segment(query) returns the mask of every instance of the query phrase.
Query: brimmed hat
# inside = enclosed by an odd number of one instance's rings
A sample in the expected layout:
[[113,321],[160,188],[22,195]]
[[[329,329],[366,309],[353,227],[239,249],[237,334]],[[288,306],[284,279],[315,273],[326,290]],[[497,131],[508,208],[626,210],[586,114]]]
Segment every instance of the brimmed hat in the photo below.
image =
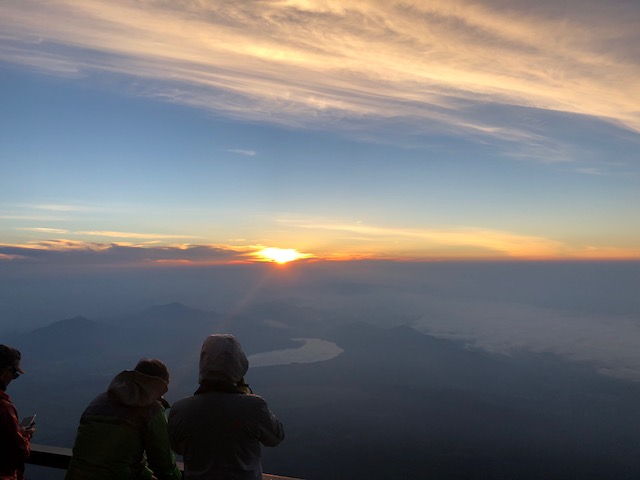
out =
[[13,367],[18,373],[23,374],[25,373],[20,366],[21,355],[19,351],[11,347],[4,345],[0,345],[0,368],[9,367]]

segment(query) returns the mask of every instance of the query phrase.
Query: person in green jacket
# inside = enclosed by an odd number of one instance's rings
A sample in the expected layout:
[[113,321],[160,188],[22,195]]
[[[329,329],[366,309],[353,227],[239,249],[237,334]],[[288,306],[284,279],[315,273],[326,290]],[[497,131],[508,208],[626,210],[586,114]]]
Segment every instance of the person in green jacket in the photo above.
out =
[[134,370],[125,370],[114,378],[106,391],[95,398],[82,414],[73,448],[73,454],[64,480],[181,480],[182,476],[169,443],[165,410],[169,405],[162,397],[168,389],[169,373],[165,365],[158,359],[141,359]]

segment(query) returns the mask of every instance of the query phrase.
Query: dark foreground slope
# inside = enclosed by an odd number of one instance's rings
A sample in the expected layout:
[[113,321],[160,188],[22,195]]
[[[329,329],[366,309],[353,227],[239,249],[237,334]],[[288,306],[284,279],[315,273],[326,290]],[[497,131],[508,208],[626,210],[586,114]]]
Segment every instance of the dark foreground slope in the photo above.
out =
[[[333,341],[345,350],[340,356],[324,362],[252,368],[247,379],[256,393],[263,395],[286,425],[287,438],[281,446],[264,450],[264,471],[310,479],[360,480],[425,478],[450,479],[633,479],[640,477],[640,462],[635,451],[640,442],[640,430],[635,425],[640,403],[640,386],[599,375],[588,368],[545,355],[495,355],[467,349],[461,344],[428,336],[407,327],[384,329],[361,323],[343,323],[311,310],[280,309],[275,324],[272,310],[254,311],[250,316],[232,317],[196,310],[177,304],[170,304],[109,321],[96,321],[80,317],[55,323],[32,333],[2,340],[23,350],[26,375],[10,387],[10,392],[22,414],[38,413],[37,442],[70,447],[79,415],[91,398],[104,389],[113,375],[143,356],[156,356],[165,360],[173,374],[168,398],[171,402],[192,392],[196,387],[199,346],[205,335],[217,331],[235,331],[250,354],[298,345],[291,338],[310,335]],[[55,477],[49,472],[43,475],[33,469],[30,480]]]
[[398,479],[421,478],[456,479],[630,479],[640,476],[640,465],[636,451],[640,436],[636,423],[640,401],[639,386],[598,375],[586,368],[549,356],[535,355],[508,357],[467,350],[462,345],[424,335],[406,327],[384,330],[362,325],[351,325],[334,333],[334,340],[346,350],[342,355],[330,361],[307,365],[291,365],[261,369],[253,374],[255,387],[280,407],[288,427],[288,440],[282,447],[268,452],[265,464],[272,471],[315,479]]

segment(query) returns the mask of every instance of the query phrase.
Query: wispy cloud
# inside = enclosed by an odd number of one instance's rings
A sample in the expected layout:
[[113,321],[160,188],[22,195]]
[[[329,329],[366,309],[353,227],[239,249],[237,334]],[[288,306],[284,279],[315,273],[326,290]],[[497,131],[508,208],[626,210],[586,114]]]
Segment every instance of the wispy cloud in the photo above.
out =
[[[592,116],[640,132],[640,65],[635,45],[640,44],[640,33],[637,28],[638,9],[634,2],[582,0],[559,3],[547,0],[534,4],[520,0],[511,2],[454,0],[383,2],[373,0],[330,2],[323,0],[171,1],[26,0],[0,3],[0,16],[4,33],[0,47],[0,60],[57,72],[89,75],[95,70],[144,80],[133,93],[163,97],[170,101],[223,112],[234,117],[298,125],[326,126],[339,120],[400,119],[418,131],[445,132],[524,143],[534,148],[554,148],[518,119],[522,109]],[[501,115],[486,116],[485,106],[501,106]]]
[[[105,209],[91,206],[71,204],[12,204],[10,205],[0,206],[0,219],[9,220],[22,220],[43,223],[68,221],[75,216],[98,211],[104,211]],[[23,230],[29,228],[24,226]]]
[[0,215],[0,219],[7,220],[24,220],[38,222],[52,222],[69,220],[68,217],[55,216],[47,215]]
[[43,227],[34,227],[30,228],[26,227],[22,228],[18,227],[20,228],[16,228],[16,230],[27,231],[31,231],[40,233],[55,234],[64,234],[68,233],[68,230],[64,229],[51,228]]
[[359,222],[354,224],[322,223],[309,223],[301,222],[296,225],[301,228],[319,231],[341,232],[362,245],[372,245],[373,250],[381,250],[392,256],[406,256],[421,250],[421,256],[445,257],[466,257],[470,255],[482,257],[544,258],[556,256],[565,249],[562,243],[544,238],[486,229],[474,228],[429,229],[425,228],[394,228],[366,225]]
[[96,236],[117,238],[126,239],[138,239],[159,240],[166,239],[164,240],[177,239],[191,239],[198,238],[191,235],[160,234],[156,233],[127,232],[115,231],[78,231],[73,234],[84,236]]
[[313,231],[315,236],[319,238],[332,237],[334,242],[341,245],[340,250],[361,257],[399,259],[520,259],[524,260],[547,259],[640,259],[640,248],[624,248],[605,245],[571,245],[555,239],[504,231],[473,227],[427,228],[406,228],[369,225],[358,222],[352,224],[321,221],[310,221],[299,218],[283,218],[279,221],[290,226]]
[[[201,237],[191,235],[173,234],[142,232],[130,232],[102,230],[78,231],[58,228],[44,227],[15,227],[15,230],[22,231],[27,231],[45,234],[61,234],[82,237],[99,237],[112,238],[122,240],[139,240],[160,241],[183,240],[188,239],[195,240]],[[34,218],[28,217],[23,218],[31,220]],[[11,217],[19,219],[22,217]]]
[[30,206],[31,208],[39,210],[43,210],[57,212],[85,212],[93,210],[90,207],[77,205],[55,204],[39,204]]
[[586,167],[582,168],[578,168],[574,170],[581,174],[598,176],[606,174],[604,173],[602,169],[593,167]]
[[253,150],[241,149],[228,149],[227,151],[231,153],[233,153],[246,156],[254,156],[258,153],[257,152]]
[[26,258],[19,255],[12,255],[0,253],[0,261],[6,261],[22,259]]

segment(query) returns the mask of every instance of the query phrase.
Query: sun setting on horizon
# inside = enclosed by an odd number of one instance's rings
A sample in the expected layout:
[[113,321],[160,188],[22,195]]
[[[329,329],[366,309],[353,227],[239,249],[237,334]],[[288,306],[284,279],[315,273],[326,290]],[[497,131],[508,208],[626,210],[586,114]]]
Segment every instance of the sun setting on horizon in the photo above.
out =
[[299,252],[295,249],[285,249],[274,247],[268,247],[259,251],[254,254],[257,258],[263,261],[269,261],[281,264],[287,263],[304,258],[308,258],[312,256],[311,254],[304,254]]
[[372,0],[226,2],[221,0],[156,2],[87,0],[0,2],[0,63],[3,91],[10,92],[2,108],[0,199],[0,263],[131,266],[266,263],[284,264],[309,258],[316,262],[366,260],[403,261],[638,261],[640,168],[636,153],[640,144],[640,66],[634,45],[640,44],[640,2],[614,0],[599,2],[540,0],[533,9],[527,1],[470,0],[383,2]]

